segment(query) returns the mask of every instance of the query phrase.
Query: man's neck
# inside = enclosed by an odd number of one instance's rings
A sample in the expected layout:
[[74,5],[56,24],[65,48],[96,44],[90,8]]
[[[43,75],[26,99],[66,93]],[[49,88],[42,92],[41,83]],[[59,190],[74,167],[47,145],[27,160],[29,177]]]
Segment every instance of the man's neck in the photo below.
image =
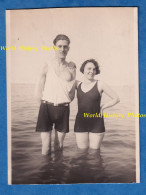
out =
[[61,59],[62,58],[56,58],[57,61],[59,65],[63,65],[65,62],[65,58]]

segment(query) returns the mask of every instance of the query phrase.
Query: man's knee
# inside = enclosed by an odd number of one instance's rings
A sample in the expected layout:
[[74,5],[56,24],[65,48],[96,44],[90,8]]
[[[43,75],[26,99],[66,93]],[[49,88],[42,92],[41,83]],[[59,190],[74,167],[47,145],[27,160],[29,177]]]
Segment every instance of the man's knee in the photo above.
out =
[[42,154],[44,154],[45,155],[49,153],[51,142],[51,132],[43,132],[41,133],[42,145]]
[[61,149],[63,147],[63,143],[66,133],[62,132],[57,132],[58,136],[58,141]]

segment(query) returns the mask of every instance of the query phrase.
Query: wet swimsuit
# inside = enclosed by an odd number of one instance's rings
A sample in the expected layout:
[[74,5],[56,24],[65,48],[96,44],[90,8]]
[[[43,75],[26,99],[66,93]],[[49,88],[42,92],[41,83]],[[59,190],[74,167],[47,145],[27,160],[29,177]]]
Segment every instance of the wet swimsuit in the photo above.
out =
[[100,109],[101,96],[98,90],[97,83],[97,81],[95,84],[89,91],[85,92],[82,91],[81,86],[82,82],[78,87],[77,91],[78,107],[78,112],[76,118],[74,129],[75,132],[88,132],[97,133],[101,133],[105,132],[105,129],[103,117],[99,117]]
[[66,104],[61,104],[58,106],[51,105],[50,103],[43,101],[42,101],[39,112],[37,124],[36,131],[39,132],[47,132],[52,130],[53,128],[53,123],[54,125],[55,130],[56,130],[60,132],[68,133],[69,131],[69,111],[70,113],[69,105],[67,106],[64,105]]
[[[46,75],[46,79],[44,88],[43,93],[42,100],[39,111],[36,129],[37,132],[47,132],[52,130],[54,124],[55,131],[56,130],[60,132],[68,133],[69,131],[69,115],[70,111],[69,104],[71,102],[70,95],[71,97],[70,91],[75,82],[74,80],[69,82],[67,82],[61,79],[56,74],[53,68],[52,69],[53,64],[55,67],[55,63],[59,63],[55,60],[51,61],[53,62],[49,62],[49,67],[48,71]],[[71,63],[66,63],[66,64],[69,68],[71,65]]]

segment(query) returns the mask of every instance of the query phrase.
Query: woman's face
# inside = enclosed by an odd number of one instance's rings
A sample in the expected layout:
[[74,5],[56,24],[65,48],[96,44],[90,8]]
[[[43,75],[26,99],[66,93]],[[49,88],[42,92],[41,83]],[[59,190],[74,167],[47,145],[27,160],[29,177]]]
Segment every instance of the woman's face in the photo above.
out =
[[96,74],[96,70],[95,66],[92,62],[88,62],[85,66],[84,69],[84,75],[87,79],[92,80]]

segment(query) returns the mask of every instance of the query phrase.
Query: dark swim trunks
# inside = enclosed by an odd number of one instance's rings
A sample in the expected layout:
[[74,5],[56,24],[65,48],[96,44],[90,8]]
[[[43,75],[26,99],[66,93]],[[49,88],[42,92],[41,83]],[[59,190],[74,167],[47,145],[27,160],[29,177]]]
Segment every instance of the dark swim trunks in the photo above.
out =
[[[105,129],[103,117],[98,117],[100,112],[100,108],[101,96],[98,90],[97,86],[97,82],[96,82],[92,89],[91,89],[87,92],[83,92],[81,88],[81,86],[82,82],[78,87],[77,91],[78,107],[78,112],[76,118],[74,129],[75,132],[88,132],[97,133],[101,133],[105,132]],[[92,117],[88,117],[86,116],[90,114],[92,114]]]
[[47,132],[52,130],[53,126],[53,124],[55,125],[54,127],[56,131],[67,133],[69,132],[69,114],[70,110],[69,109],[69,105],[67,106],[61,106],[63,105],[57,106],[52,105],[42,102],[40,106],[40,108],[38,118],[36,130],[38,132]]

